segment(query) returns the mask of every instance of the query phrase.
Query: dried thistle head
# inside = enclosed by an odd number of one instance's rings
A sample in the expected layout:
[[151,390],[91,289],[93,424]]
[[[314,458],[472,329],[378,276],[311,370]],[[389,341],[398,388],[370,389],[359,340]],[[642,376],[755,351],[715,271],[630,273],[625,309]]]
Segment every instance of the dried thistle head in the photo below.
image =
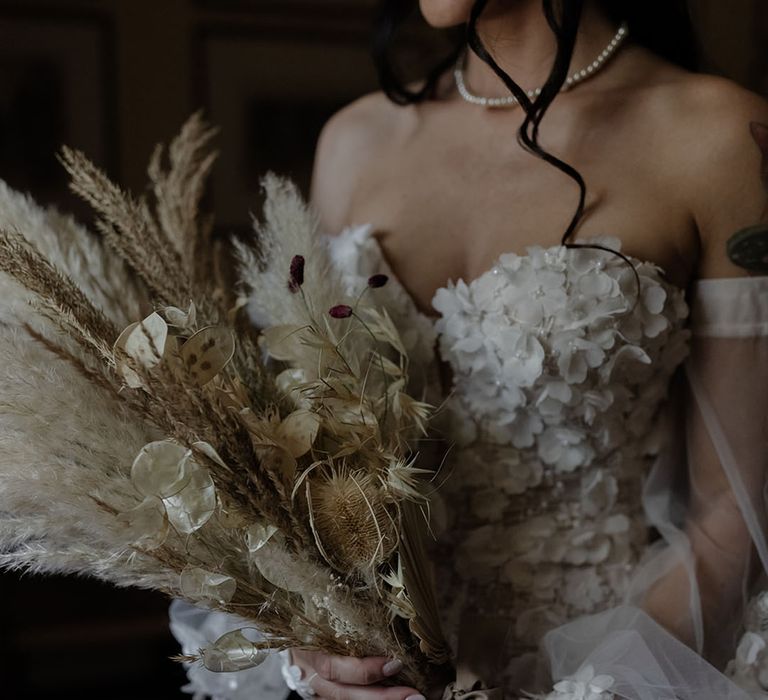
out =
[[312,528],[320,548],[334,567],[343,571],[367,571],[388,558],[398,543],[398,514],[392,510],[391,502],[371,475],[363,471],[349,472],[334,469],[329,473],[307,481],[307,496],[311,517]]

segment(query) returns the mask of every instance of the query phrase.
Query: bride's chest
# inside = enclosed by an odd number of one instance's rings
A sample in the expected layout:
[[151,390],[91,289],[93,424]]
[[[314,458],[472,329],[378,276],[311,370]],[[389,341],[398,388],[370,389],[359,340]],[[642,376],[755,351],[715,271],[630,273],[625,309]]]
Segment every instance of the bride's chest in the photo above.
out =
[[[350,223],[374,221],[386,256],[402,282],[425,311],[435,291],[449,279],[476,279],[502,252],[523,252],[527,246],[558,244],[575,211],[579,192],[575,182],[553,167],[506,145],[498,151],[417,140],[411,148],[397,147],[366,169],[358,183],[347,218]],[[660,265],[676,285],[686,286],[695,256],[695,236],[684,206],[661,178],[643,172],[644,167],[624,167],[619,159],[582,158],[573,163],[587,182],[587,209],[579,235],[618,235],[622,240],[624,252]]]

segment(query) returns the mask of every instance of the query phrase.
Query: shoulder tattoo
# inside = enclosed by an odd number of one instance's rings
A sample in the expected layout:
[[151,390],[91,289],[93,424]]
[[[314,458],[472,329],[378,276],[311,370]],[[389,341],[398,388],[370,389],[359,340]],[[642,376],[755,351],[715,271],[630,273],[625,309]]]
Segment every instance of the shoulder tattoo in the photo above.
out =
[[[768,273],[768,208],[766,208],[760,223],[740,230],[733,235],[727,242],[727,253],[731,262],[753,273]],[[750,126],[752,137],[761,151],[762,157],[760,177],[768,195],[768,125],[752,122]]]

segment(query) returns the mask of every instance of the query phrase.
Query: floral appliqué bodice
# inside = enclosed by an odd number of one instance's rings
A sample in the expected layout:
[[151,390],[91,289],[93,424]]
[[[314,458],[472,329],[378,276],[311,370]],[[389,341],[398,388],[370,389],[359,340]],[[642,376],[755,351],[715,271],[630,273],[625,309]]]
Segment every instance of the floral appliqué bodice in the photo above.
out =
[[[658,412],[668,393],[671,376],[688,354],[687,306],[683,290],[668,282],[659,266],[630,257],[638,277],[620,255],[592,248],[528,247],[526,255],[503,254],[492,268],[470,282],[452,282],[437,291],[431,304],[440,315],[434,319],[418,311],[411,297],[390,271],[370,226],[348,229],[330,240],[332,256],[354,291],[360,289],[369,275],[385,271],[392,278],[380,297],[403,333],[413,365],[424,368],[415,381],[432,381],[426,392],[436,392],[434,347],[452,370],[452,390],[445,405],[443,430],[454,444],[442,466],[433,517],[436,581],[446,627],[453,644],[462,608],[510,622],[505,658],[520,658],[520,669],[508,665],[509,684],[525,684],[528,658],[545,632],[577,616],[623,602],[631,575],[649,542],[641,501],[643,480],[658,450]],[[620,250],[620,240],[607,237],[577,240]]]

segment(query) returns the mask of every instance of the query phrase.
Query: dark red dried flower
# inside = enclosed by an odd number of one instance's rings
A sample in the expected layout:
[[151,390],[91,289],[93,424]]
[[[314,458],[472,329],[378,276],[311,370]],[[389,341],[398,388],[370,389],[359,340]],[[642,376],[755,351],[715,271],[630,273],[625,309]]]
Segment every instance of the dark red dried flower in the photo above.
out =
[[291,292],[297,292],[304,282],[304,272],[305,258],[301,255],[295,255],[292,259],[290,266],[290,274],[288,286]]
[[353,313],[353,309],[349,305],[341,304],[333,307],[329,310],[330,316],[337,319],[341,319],[350,317]]
[[376,274],[368,278],[368,286],[372,288],[379,288],[384,286],[388,281],[388,276],[384,274]]

